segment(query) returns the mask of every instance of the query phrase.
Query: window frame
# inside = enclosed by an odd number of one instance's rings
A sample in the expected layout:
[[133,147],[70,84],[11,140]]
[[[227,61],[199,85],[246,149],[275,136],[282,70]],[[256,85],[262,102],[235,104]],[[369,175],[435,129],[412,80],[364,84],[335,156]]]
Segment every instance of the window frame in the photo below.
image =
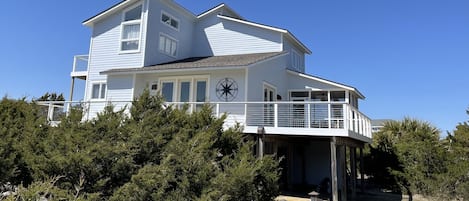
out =
[[[173,29],[174,30],[179,31],[180,24],[180,20],[167,12],[163,10],[161,10],[160,21],[163,25],[164,24],[169,27]],[[169,17],[169,23],[163,21],[163,15],[167,15],[165,16]],[[172,19],[173,20],[176,21],[178,25],[176,26],[178,27],[173,27],[171,24]]]
[[197,82],[200,81],[204,81],[205,83],[205,102],[209,101],[210,99],[209,93],[210,81],[210,76],[208,75],[195,75],[193,76],[178,76],[160,77],[158,82],[161,87],[161,90],[159,90],[159,94],[162,95],[163,83],[173,83],[173,92],[172,96],[173,96],[172,102],[180,102],[181,100],[181,82],[188,82],[190,83],[189,92],[189,102],[196,102],[197,98]]
[[[141,42],[142,34],[143,26],[142,28],[143,8],[143,4],[140,3],[130,7],[126,9],[122,12],[121,21],[120,33],[119,42],[119,53],[135,53],[140,52],[141,48]],[[136,25],[138,24],[139,26],[139,31],[138,36],[137,38],[123,39],[124,34],[124,30],[126,26]],[[141,6],[141,10],[140,19],[125,21],[125,19],[126,13],[138,7]],[[125,50],[121,49],[123,48],[123,43],[126,42],[130,42],[133,41],[137,41],[137,49]]]
[[[97,82],[92,82],[91,85],[90,99],[93,100],[105,100],[107,96],[107,82],[103,81],[99,81]],[[99,85],[98,89],[97,87],[98,93],[98,97],[96,98],[94,98],[94,87],[95,85]],[[103,87],[104,84],[104,89]]]
[[[177,58],[179,47],[179,41],[176,39],[172,37],[167,34],[161,32],[160,31],[158,40],[159,40],[158,44],[158,48],[159,52],[168,56],[175,58]],[[167,47],[166,42],[168,39],[172,42],[175,42],[176,45],[175,46],[176,48],[175,53],[173,56],[171,53],[172,47],[172,43],[170,44],[170,48],[169,53],[167,53],[166,48]],[[165,38],[163,46],[164,49],[162,50],[161,48],[161,44],[162,40],[161,39],[162,37]]]
[[292,51],[291,64],[292,68],[296,70],[301,71],[302,67],[303,67],[303,63],[301,55],[296,51],[292,49],[291,53]]

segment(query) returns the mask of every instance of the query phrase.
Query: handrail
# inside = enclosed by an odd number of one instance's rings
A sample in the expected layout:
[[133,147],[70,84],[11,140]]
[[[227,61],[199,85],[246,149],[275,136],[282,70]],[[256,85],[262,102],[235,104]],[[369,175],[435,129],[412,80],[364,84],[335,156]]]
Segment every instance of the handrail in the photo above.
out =
[[[189,105],[189,112],[195,111],[200,105],[208,104],[213,106],[213,115],[219,117],[223,114],[227,114],[226,124],[230,124],[240,123],[245,126],[251,126],[255,127],[260,126],[276,128],[315,129],[334,129],[348,131],[370,138],[371,138],[371,120],[356,108],[344,102],[330,102],[308,101],[303,102],[287,101],[259,102],[254,101],[252,102],[175,102],[165,103],[179,107],[182,105]],[[56,120],[55,114],[57,109],[63,110],[62,114],[68,114],[69,108],[73,105],[81,105],[84,109],[86,120],[95,117],[96,113],[102,110],[105,105],[113,104],[117,107],[131,106],[132,101],[124,100],[114,100],[110,101],[104,100],[92,100],[90,101],[36,101],[38,105],[48,106],[48,114],[47,116],[49,120]]]

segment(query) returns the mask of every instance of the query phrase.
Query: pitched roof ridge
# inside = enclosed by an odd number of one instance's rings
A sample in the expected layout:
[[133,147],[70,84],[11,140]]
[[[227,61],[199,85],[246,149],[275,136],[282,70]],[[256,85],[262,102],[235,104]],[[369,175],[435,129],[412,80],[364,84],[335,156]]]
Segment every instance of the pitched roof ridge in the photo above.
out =
[[229,11],[233,13],[240,19],[245,19],[240,15],[233,9],[225,3],[221,3],[203,12],[196,16],[198,19],[202,18],[207,15],[216,10],[220,8],[225,8],[229,10]]

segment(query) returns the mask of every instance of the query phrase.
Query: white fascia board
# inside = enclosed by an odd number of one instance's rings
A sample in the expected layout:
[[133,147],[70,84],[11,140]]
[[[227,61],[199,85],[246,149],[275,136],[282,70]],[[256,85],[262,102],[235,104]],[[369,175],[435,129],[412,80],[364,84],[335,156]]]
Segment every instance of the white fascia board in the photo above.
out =
[[356,88],[345,85],[335,82],[324,79],[318,77],[312,76],[305,74],[297,72],[290,70],[287,69],[287,72],[294,75],[308,79],[320,82],[334,86],[340,88],[355,92],[361,99],[365,99],[365,96],[359,92]]
[[243,19],[243,17],[237,13],[237,12],[232,9],[227,5],[223,3],[219,5],[198,15],[197,18],[200,19],[214,12],[219,9],[223,8],[223,7],[232,12],[239,18]]
[[247,66],[248,68],[262,63],[278,58],[282,56],[287,55],[290,53],[288,52],[284,52],[284,53],[268,58],[262,60],[254,63],[250,64]]
[[98,74],[105,75],[121,75],[138,74],[157,73],[177,72],[185,72],[200,71],[204,71],[223,70],[230,70],[243,69],[247,67],[245,66],[234,66],[230,67],[214,67],[194,68],[189,68],[175,69],[155,70],[142,70],[136,71],[116,72],[101,72]]
[[116,12],[121,10],[125,7],[135,2],[140,1],[138,0],[125,0],[115,5],[108,9],[103,11],[95,16],[92,17],[84,21],[82,24],[89,27],[92,27],[95,21],[96,22],[98,20],[110,15]]
[[179,11],[185,15],[193,19],[197,18],[196,17],[193,13],[173,0],[166,0],[161,2],[167,3],[166,4],[166,5],[174,9]]
[[288,37],[295,43],[300,47],[302,48],[305,53],[310,54],[312,53],[310,49],[306,47],[303,43],[296,38],[291,32],[287,31],[288,32],[284,34]]
[[286,34],[288,31],[284,29],[281,29],[269,26],[256,23],[247,21],[234,18],[226,16],[221,15],[217,15],[219,18],[236,22],[252,26],[260,28],[274,31]]

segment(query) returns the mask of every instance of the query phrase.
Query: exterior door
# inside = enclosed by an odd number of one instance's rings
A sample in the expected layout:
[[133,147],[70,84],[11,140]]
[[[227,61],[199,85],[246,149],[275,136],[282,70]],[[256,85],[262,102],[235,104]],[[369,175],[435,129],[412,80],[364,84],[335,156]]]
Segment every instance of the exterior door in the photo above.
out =
[[274,115],[275,110],[274,109],[274,103],[272,103],[271,102],[276,101],[275,90],[273,87],[267,86],[265,84],[264,89],[264,102],[270,102],[270,103],[268,103],[264,104],[264,125],[267,126],[272,126],[272,128],[275,124]]

